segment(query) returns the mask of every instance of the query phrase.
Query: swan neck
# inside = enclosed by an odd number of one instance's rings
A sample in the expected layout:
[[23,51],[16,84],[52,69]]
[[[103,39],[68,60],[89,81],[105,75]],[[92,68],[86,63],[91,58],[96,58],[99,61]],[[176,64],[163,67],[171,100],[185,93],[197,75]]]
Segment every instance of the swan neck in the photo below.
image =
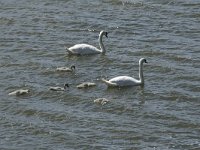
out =
[[101,52],[104,53],[106,52],[105,48],[102,41],[103,34],[102,32],[99,36],[99,44]]
[[142,85],[143,83],[144,85],[144,81],[143,70],[143,63],[140,62],[139,65],[139,79]]

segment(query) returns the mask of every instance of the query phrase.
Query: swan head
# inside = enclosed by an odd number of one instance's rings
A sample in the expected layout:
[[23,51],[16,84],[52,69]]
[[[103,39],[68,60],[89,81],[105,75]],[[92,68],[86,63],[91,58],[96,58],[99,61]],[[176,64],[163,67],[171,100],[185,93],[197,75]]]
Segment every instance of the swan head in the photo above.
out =
[[102,30],[100,33],[100,35],[105,35],[108,39],[108,32]]
[[145,58],[141,58],[139,61],[139,64],[148,63],[146,59]]
[[71,70],[75,70],[75,65],[73,65],[69,68],[71,68]]

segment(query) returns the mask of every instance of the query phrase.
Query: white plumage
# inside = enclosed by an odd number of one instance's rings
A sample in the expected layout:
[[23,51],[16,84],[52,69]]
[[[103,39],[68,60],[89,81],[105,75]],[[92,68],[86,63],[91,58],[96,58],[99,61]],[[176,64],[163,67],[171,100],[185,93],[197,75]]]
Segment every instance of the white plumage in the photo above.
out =
[[18,96],[27,94],[31,91],[27,89],[20,89],[9,93],[8,95],[14,95]]
[[97,98],[99,99],[95,99],[94,102],[94,103],[98,104],[103,105],[107,104],[109,101],[108,99],[104,98]]
[[99,35],[99,41],[100,49],[97,48],[91,45],[87,44],[77,44],[69,48],[66,48],[67,52],[72,55],[83,55],[98,54],[103,53],[103,55],[106,51],[102,41],[103,34],[104,35],[107,37],[108,33],[104,31],[101,31]]
[[70,68],[66,67],[60,67],[56,68],[56,71],[65,72],[73,72],[75,70],[75,66],[73,64]]
[[120,76],[113,78],[109,80],[102,79],[102,81],[108,85],[109,86],[120,86],[118,87],[129,86],[142,85],[144,84],[143,69],[143,63],[147,63],[146,59],[142,58],[139,61],[139,80],[136,79],[128,76]]
[[57,87],[59,86],[54,87],[50,87],[49,90],[54,91],[65,91],[67,86],[68,87],[70,86],[66,83],[65,85],[64,83],[64,87]]
[[85,88],[92,87],[96,86],[96,84],[91,82],[86,82],[82,83],[78,85],[77,84],[77,88]]

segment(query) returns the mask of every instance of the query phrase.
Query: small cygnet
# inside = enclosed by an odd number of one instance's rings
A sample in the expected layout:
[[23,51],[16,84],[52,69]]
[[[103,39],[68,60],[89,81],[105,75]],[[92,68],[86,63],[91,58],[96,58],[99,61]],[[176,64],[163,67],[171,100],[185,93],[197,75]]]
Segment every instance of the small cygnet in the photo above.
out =
[[108,99],[104,98],[97,98],[99,99],[95,99],[94,102],[94,103],[98,104],[103,105],[107,104],[109,101]]
[[65,72],[74,72],[75,70],[75,66],[73,64],[70,68],[66,67],[60,67],[56,68],[56,71]]
[[85,82],[83,83],[82,83],[78,85],[77,84],[77,88],[86,88],[96,86],[96,84],[91,82]]
[[8,95],[14,95],[18,96],[27,94],[31,91],[27,89],[20,89],[9,93]]
[[69,84],[65,83],[67,84],[64,84],[64,87],[57,87],[59,86],[55,87],[50,87],[49,90],[56,91],[65,91],[68,86],[69,88]]

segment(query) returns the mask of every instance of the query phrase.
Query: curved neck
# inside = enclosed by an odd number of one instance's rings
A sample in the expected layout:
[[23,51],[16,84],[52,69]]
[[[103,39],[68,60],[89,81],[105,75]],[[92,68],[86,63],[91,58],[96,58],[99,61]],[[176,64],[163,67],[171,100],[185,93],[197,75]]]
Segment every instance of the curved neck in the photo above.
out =
[[143,85],[144,83],[143,68],[143,63],[140,62],[139,65],[139,79],[141,84]]
[[102,41],[103,34],[101,33],[99,36],[99,44],[101,52],[101,53],[105,53],[106,51]]

